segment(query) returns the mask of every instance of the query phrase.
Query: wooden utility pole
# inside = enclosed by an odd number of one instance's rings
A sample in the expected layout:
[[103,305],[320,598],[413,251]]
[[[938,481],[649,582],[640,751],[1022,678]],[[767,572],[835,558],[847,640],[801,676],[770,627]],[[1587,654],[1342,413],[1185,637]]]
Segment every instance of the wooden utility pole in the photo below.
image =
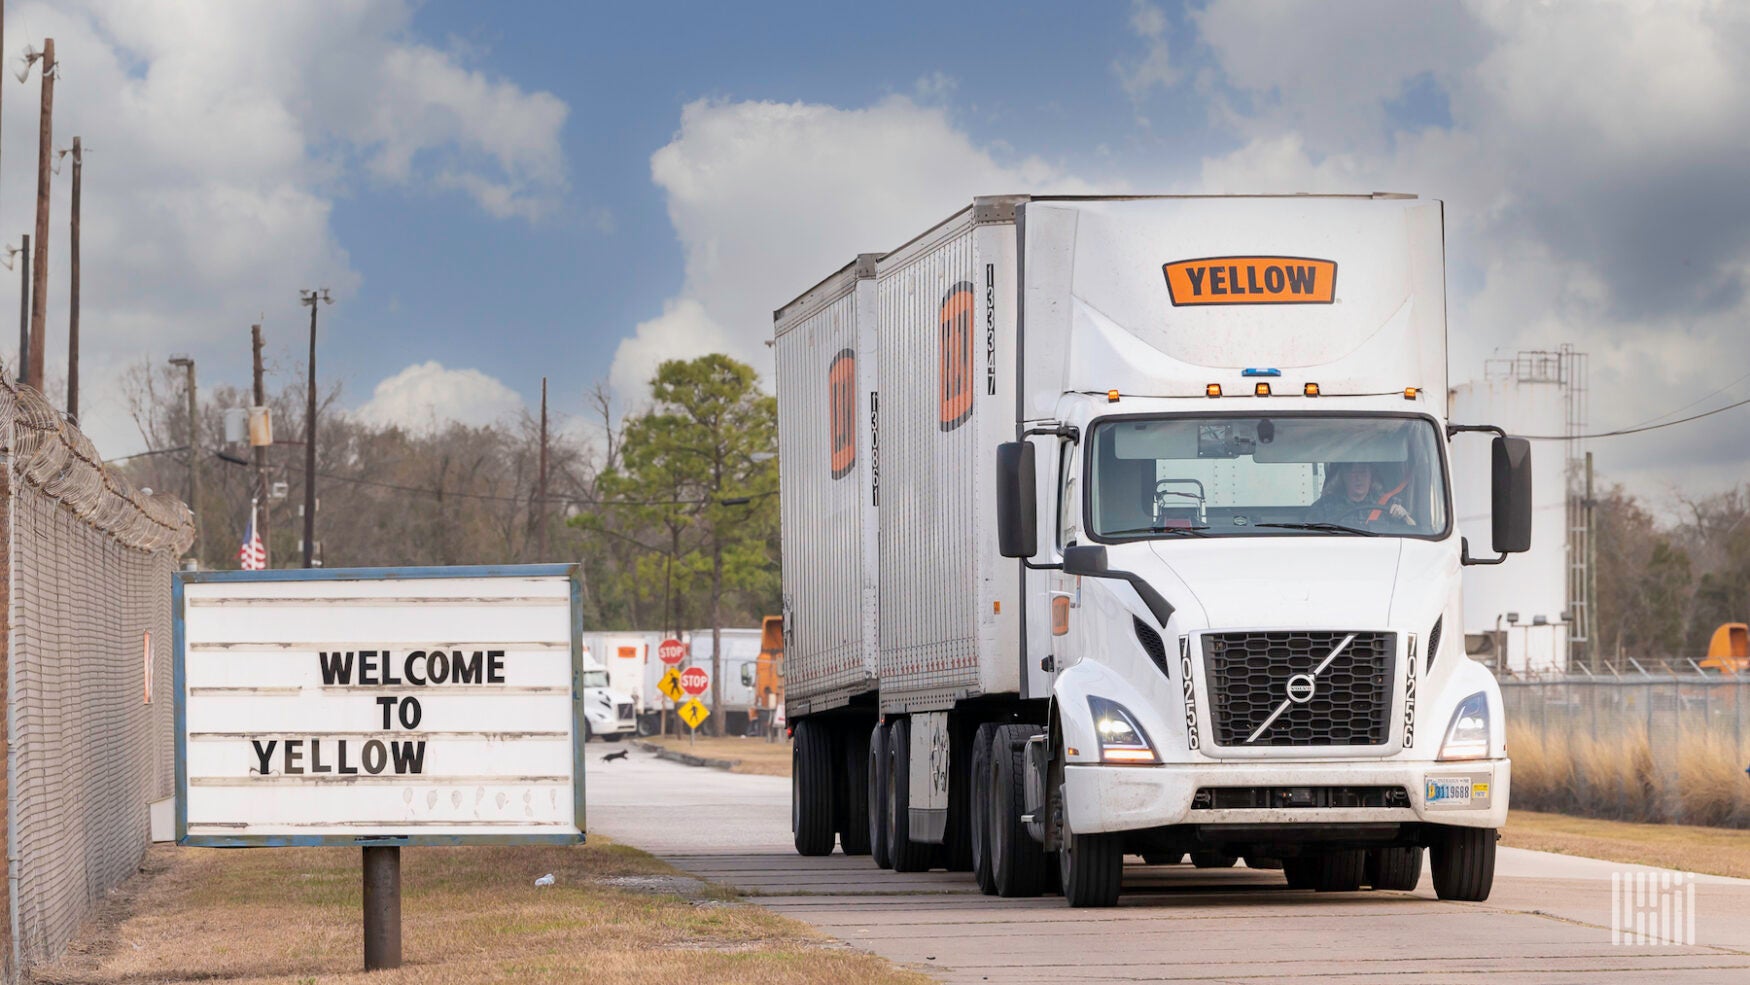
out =
[[30,338],[29,319],[31,284],[31,237],[24,234],[19,254],[20,260],[20,300],[18,360],[16,378],[21,382],[28,382],[30,361]]
[[188,422],[188,483],[189,497],[188,504],[192,512],[195,531],[194,557],[198,563],[206,546],[202,533],[201,477],[200,468],[201,456],[195,362],[190,356],[174,356],[169,364],[185,369]]
[[70,237],[70,300],[68,329],[69,333],[69,358],[67,402],[67,417],[77,423],[79,411],[79,340],[80,296],[80,225],[82,170],[82,140],[76,135],[71,143],[72,171]]
[[547,402],[548,386],[547,378],[543,376],[541,394],[539,462],[535,515],[537,532],[538,555],[536,561],[548,561],[549,535],[547,508],[549,454],[548,449],[548,406]]
[[326,288],[301,291],[301,302],[311,308],[309,353],[307,368],[307,406],[305,436],[304,519],[303,568],[314,568],[315,551],[316,471],[316,438],[317,394],[315,378],[317,317],[318,302],[333,303]]
[[29,382],[40,393],[44,388],[46,296],[48,257],[53,91],[56,66],[53,38],[44,40],[44,49],[40,56],[41,86],[41,104],[39,124],[39,144],[32,295]]
[[[272,568],[272,556],[270,530],[271,506],[270,481],[266,458],[267,448],[263,445],[254,445],[252,450],[257,472],[257,498],[261,505],[257,521],[257,530],[264,549],[264,567]],[[253,402],[255,407],[265,407],[265,396],[263,358],[264,344],[261,325],[256,323],[252,328],[253,382]]]

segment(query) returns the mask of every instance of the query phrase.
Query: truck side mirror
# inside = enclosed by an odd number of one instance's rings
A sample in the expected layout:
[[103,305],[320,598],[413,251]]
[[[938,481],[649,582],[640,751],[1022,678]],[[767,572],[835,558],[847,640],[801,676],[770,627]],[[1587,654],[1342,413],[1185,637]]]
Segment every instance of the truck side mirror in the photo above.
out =
[[1106,546],[1095,544],[1093,545],[1070,545],[1063,550],[1063,570],[1065,574],[1097,577],[1107,575],[1109,571]]
[[1037,518],[1035,453],[1032,443],[1020,441],[1000,443],[997,450],[997,524],[1000,555],[1011,558],[1030,558],[1037,553]]
[[1530,441],[1524,438],[1497,436],[1492,441],[1492,533],[1493,549],[1499,554],[1521,553],[1529,550],[1531,545],[1533,502]]

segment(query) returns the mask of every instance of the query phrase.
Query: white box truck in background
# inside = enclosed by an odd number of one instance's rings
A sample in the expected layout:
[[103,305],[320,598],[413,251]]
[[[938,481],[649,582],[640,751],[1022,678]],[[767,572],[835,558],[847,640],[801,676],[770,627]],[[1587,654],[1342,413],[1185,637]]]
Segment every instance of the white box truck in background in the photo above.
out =
[[[1290,885],[1329,890],[1415,887],[1428,847],[1438,896],[1472,901],[1488,896],[1510,782],[1498,685],[1462,648],[1459,566],[1499,561],[1529,544],[1529,445],[1494,428],[1448,425],[1442,204],[1405,195],[1261,197],[983,198],[889,254],[864,255],[776,313],[788,719],[794,728],[793,829],[802,854],[867,853],[896,870],[971,869],[986,893],[1038,895],[1053,865],[1070,905],[1112,905],[1120,894],[1123,856],[1283,868]],[[1494,431],[1492,557],[1475,558],[1452,517],[1447,444]]]
[[593,656],[585,656],[583,672],[583,710],[587,729],[585,738],[600,737],[612,743],[635,734],[637,729],[636,709],[631,695],[616,688],[611,682],[609,670]]

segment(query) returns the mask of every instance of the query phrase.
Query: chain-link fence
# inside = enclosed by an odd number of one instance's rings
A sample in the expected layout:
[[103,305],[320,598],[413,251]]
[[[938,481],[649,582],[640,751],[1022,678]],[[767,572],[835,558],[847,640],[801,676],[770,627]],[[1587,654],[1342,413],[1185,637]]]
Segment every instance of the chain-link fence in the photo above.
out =
[[3,632],[6,728],[5,834],[11,890],[5,905],[6,981],[59,952],[102,894],[134,872],[149,840],[148,804],[172,794],[174,784],[170,595],[175,560],[192,542],[193,529],[186,506],[167,496],[143,494],[102,464],[92,444],[33,391],[0,377],[0,524],[4,524]]
[[1512,801],[1515,806],[1623,819],[1738,827],[1750,826],[1750,674],[1629,674],[1501,682],[1508,728],[1508,755],[1514,760]]

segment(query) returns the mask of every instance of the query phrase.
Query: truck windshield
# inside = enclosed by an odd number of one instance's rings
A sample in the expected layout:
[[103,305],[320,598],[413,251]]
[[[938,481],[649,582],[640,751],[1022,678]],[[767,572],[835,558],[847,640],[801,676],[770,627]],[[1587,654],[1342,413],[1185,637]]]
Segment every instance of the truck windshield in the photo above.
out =
[[1089,447],[1087,524],[1097,540],[1258,535],[1443,537],[1448,529],[1447,483],[1435,423],[1426,417],[1355,414],[1282,415],[1251,414],[1118,419],[1095,423]]
[[583,676],[583,683],[586,688],[607,688],[609,684],[608,674],[601,670],[585,670]]

